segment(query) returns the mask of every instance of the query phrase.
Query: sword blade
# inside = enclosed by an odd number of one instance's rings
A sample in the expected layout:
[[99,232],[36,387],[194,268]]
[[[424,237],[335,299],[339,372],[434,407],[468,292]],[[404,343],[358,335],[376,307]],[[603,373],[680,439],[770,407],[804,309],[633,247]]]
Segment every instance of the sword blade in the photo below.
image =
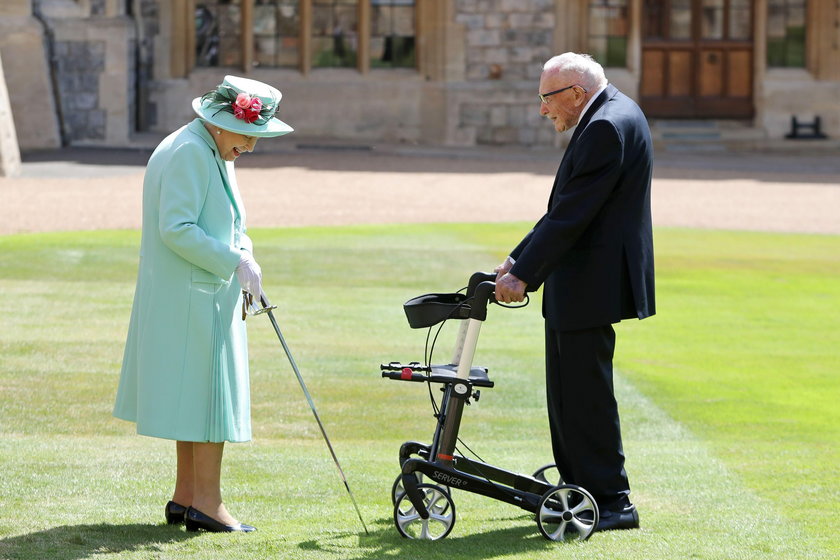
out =
[[272,325],[278,337],[301,387],[311,410],[314,416],[331,455],[338,470],[344,485],[349,495],[366,535],[370,534],[363,519],[358,506],[339,461],[315,406],[312,398],[282,333],[272,311],[270,309],[267,314]]

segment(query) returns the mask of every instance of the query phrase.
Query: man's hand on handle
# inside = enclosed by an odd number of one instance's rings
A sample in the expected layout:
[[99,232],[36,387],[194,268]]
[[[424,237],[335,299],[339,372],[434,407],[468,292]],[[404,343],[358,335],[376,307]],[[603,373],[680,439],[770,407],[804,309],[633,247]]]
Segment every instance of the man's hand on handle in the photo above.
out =
[[498,302],[505,303],[524,302],[527,284],[509,272],[515,262],[512,258],[508,256],[503,263],[494,269],[497,275],[496,277],[495,298]]
[[510,271],[510,270],[515,263],[515,260],[508,256],[503,263],[496,267],[494,271],[496,274],[496,282],[498,282],[500,278]]

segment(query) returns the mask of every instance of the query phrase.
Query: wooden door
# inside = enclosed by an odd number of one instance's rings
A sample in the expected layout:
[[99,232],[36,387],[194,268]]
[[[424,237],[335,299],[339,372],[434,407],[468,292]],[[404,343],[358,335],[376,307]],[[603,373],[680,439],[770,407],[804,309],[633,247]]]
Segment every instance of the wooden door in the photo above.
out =
[[641,104],[648,117],[673,118],[750,118],[753,114],[753,0],[644,0],[642,59],[642,72],[640,90]]

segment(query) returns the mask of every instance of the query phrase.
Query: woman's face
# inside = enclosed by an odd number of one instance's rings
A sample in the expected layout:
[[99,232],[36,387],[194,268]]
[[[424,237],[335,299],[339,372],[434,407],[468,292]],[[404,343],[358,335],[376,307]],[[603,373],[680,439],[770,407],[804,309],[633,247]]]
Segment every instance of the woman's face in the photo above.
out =
[[209,124],[207,127],[214,139],[220,155],[224,161],[233,161],[240,155],[245,152],[251,152],[254,148],[258,139],[257,137],[243,135],[225,130]]

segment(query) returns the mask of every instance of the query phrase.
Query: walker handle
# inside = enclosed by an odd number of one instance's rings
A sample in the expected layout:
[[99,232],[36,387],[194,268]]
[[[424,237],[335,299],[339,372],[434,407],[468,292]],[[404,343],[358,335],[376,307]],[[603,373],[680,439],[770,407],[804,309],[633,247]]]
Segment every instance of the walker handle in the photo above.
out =
[[495,282],[496,277],[496,273],[488,273],[479,271],[474,273],[470,278],[466,295],[468,299],[473,296],[479,284],[486,281]]
[[472,301],[470,311],[470,319],[476,319],[480,321],[486,321],[488,303],[496,303],[494,295],[495,287],[495,281],[483,281],[475,288],[475,295]]

